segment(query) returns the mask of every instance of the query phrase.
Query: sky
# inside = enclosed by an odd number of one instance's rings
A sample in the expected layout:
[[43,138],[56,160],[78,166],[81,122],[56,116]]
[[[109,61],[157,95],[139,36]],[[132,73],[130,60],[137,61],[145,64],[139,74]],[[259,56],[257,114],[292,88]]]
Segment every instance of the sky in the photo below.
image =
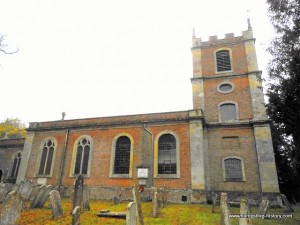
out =
[[89,0],[19,0],[1,1],[0,34],[5,35],[5,43],[8,44],[7,50],[13,51],[19,49],[18,53],[7,55],[0,53],[0,121],[6,118],[18,118],[27,124],[33,122],[60,120],[62,112],[66,113],[66,119],[73,119],[187,110],[192,109],[192,91],[190,79],[192,75],[192,60],[191,49],[193,28],[195,28],[196,36],[206,40],[213,35],[223,38],[226,33],[234,32],[237,37],[242,31],[247,29],[247,16],[251,19],[256,45],[259,69],[263,71],[263,76],[267,75],[266,68],[269,56],[265,51],[273,35],[272,27],[267,16],[267,6],[264,1],[240,0],[212,0],[208,1],[192,0],[179,1],[163,0],[113,0],[109,1]]

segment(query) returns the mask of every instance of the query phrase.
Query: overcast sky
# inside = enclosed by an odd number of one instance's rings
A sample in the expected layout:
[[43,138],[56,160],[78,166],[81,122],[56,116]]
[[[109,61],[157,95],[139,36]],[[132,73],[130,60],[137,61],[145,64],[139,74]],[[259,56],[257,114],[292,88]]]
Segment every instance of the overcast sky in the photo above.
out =
[[10,117],[17,117],[26,123],[61,119],[61,113],[66,111],[66,119],[70,119],[185,110],[192,109],[192,92],[190,79],[192,75],[191,39],[193,26],[197,37],[207,40],[209,36],[216,35],[221,38],[227,33],[233,32],[238,35],[247,28],[247,9],[256,39],[256,44],[259,67],[266,76],[265,69],[268,57],[265,50],[272,37],[272,27],[267,16],[267,6],[264,1],[242,0],[212,0],[208,1],[192,0],[179,1],[159,0],[144,1],[140,0],[114,0],[110,1],[88,0],[33,0],[19,1],[1,1],[0,26],[0,34],[4,34],[10,50],[19,49],[18,53],[10,55],[0,54],[0,120]]

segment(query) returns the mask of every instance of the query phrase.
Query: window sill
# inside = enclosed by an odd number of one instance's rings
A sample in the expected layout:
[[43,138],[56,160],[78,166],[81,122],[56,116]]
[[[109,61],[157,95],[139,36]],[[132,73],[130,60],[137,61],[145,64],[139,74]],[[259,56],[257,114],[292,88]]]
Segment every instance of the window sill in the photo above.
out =
[[169,178],[174,179],[179,179],[180,177],[180,175],[176,174],[156,174],[154,178],[158,178],[169,179]]
[[131,178],[133,177],[128,174],[113,174],[109,176],[111,177],[109,178]]

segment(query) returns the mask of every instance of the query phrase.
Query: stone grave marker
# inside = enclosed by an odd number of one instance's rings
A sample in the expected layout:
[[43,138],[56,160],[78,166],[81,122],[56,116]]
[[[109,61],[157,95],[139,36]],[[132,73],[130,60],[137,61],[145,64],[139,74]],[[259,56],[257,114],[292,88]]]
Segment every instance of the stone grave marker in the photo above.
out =
[[87,186],[88,185],[84,185],[83,190],[83,211],[90,211],[90,207],[89,200],[90,196],[89,194],[89,190]]
[[59,192],[57,190],[53,190],[49,193],[49,197],[51,205],[52,215],[53,219],[57,219],[63,216],[63,212],[61,204],[61,200]]
[[33,186],[33,183],[31,181],[25,180],[26,181],[21,181],[20,188],[19,187],[19,192],[21,195],[24,201],[25,199],[25,201],[29,200],[32,190]]
[[0,185],[0,203],[3,203],[5,200],[7,192],[7,189],[5,183],[1,182]]
[[221,217],[220,224],[223,225],[231,225],[230,219],[229,217],[229,213],[230,215],[227,201],[228,197],[227,199],[227,193],[223,193],[222,191],[220,199],[221,213]]
[[40,202],[39,207],[43,207],[49,196],[49,193],[53,190],[53,186],[51,185],[47,185],[46,188],[46,190],[42,196],[40,200]]
[[38,191],[31,203],[31,208],[38,208],[40,204],[40,201],[42,197],[46,191],[46,185],[43,185],[39,187],[38,190]]
[[161,197],[161,203],[162,207],[167,204],[168,193],[167,192],[166,185],[164,185],[161,189],[160,187],[160,192],[159,190]]
[[284,194],[281,194],[281,197],[283,201],[283,205],[286,212],[294,212],[294,210],[288,200]]
[[153,216],[155,219],[158,215],[159,211],[158,196],[158,192],[156,188],[154,188],[153,199],[152,198],[153,206]]
[[144,225],[142,210],[141,206],[141,202],[140,195],[138,191],[137,186],[135,185],[132,190],[134,201],[136,204],[136,213],[138,220],[140,224],[140,225]]
[[20,216],[20,214],[22,206],[22,199],[21,194],[14,191],[15,192],[11,192],[11,195],[9,199],[5,202],[3,207],[1,211],[0,218],[0,224],[3,225],[15,225],[17,220]]
[[215,213],[216,211],[216,207],[220,204],[220,200],[218,194],[214,194],[212,197],[212,213]]
[[257,212],[258,215],[266,215],[267,212],[269,208],[269,200],[265,199],[263,199],[261,203]]
[[73,208],[74,210],[76,206],[82,207],[83,193],[84,179],[82,175],[79,175],[75,181],[74,193],[73,202]]
[[[250,211],[248,205],[248,203],[246,199],[241,199],[240,204],[240,215],[250,215]],[[245,217],[239,219],[239,225],[252,225],[252,221],[251,218]]]
[[113,197],[113,204],[116,205],[120,202],[119,201],[118,197]]
[[77,206],[73,209],[72,214],[72,225],[80,225],[80,208],[81,207]]
[[136,207],[136,203],[134,202],[130,202],[127,207],[126,210],[127,208],[126,217],[126,225],[136,225],[137,223]]

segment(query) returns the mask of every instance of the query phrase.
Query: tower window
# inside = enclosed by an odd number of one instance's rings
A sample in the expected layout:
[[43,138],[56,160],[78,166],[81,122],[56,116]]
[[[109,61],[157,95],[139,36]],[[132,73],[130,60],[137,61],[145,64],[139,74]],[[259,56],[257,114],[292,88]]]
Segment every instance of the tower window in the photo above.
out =
[[230,54],[229,50],[221,50],[216,52],[216,58],[217,68],[217,72],[230,71],[231,69],[231,65]]
[[242,162],[240,159],[236,158],[228,158],[226,159],[225,159],[223,163],[224,163],[225,175],[225,181],[243,181],[243,173]]
[[158,174],[176,174],[176,140],[174,136],[170,134],[164,134],[159,138],[158,143]]
[[54,153],[55,145],[54,141],[49,139],[50,140],[45,141],[42,148],[40,162],[38,173],[38,175],[50,175],[51,171],[51,169],[53,158]]
[[114,174],[129,174],[130,164],[130,150],[131,144],[130,139],[126,136],[122,136],[117,139],[115,150],[114,172]]
[[237,120],[237,114],[236,105],[233,103],[226,103],[221,105],[220,106],[220,116],[221,122],[231,122]]
[[89,160],[91,148],[91,144],[90,140],[86,138],[81,138],[83,139],[80,139],[77,145],[76,159],[75,162],[74,174],[77,175],[81,174],[86,175],[88,174],[88,170]]

